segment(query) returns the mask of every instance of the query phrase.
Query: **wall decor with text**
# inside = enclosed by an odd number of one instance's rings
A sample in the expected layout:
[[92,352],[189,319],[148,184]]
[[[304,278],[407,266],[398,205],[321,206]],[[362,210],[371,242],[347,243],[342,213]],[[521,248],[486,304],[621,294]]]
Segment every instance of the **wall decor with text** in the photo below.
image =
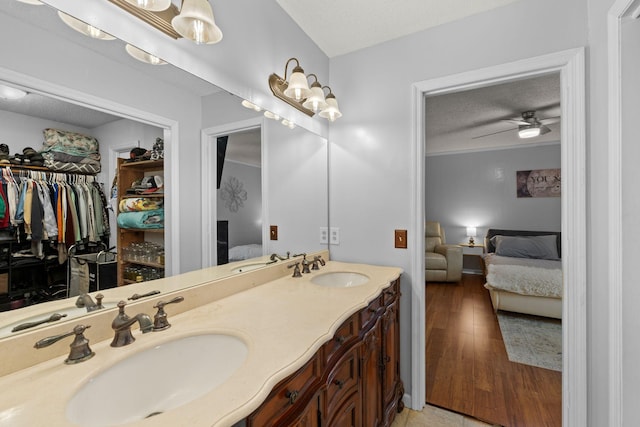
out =
[[561,169],[541,169],[537,170],[516,171],[517,187],[517,198],[561,197]]

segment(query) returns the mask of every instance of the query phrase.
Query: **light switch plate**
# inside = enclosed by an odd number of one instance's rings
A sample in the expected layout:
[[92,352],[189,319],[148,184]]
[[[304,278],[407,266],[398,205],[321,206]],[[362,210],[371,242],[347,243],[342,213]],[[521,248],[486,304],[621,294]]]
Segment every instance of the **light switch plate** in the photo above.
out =
[[278,240],[278,226],[276,225],[271,225],[270,228],[270,240]]
[[407,249],[407,230],[401,229],[396,229],[395,232],[395,248]]
[[330,244],[335,245],[339,245],[340,238],[339,237],[339,228],[337,227],[331,227],[330,230]]
[[327,244],[329,243],[328,232],[328,227],[320,227],[319,234],[320,232],[320,243],[323,244]]

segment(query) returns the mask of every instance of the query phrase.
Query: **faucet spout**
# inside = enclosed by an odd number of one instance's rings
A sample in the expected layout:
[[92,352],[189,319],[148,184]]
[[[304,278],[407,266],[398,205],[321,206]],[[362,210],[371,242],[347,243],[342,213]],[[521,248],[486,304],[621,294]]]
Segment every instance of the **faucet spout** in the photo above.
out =
[[88,313],[96,310],[103,309],[102,300],[105,297],[101,294],[97,294],[95,303],[90,294],[83,294],[79,295],[75,303],[76,307],[80,308],[85,307]]
[[115,319],[112,322],[112,328],[115,333],[114,338],[110,345],[113,347],[121,347],[136,341],[131,332],[131,327],[137,322],[143,334],[149,332],[153,329],[153,323],[151,317],[143,312],[131,317],[124,313],[125,301],[118,302],[119,312]]

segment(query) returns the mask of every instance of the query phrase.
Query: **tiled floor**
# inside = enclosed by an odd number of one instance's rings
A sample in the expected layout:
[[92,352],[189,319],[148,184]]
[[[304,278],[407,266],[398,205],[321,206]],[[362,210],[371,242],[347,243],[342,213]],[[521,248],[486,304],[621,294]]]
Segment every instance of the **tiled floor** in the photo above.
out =
[[397,415],[391,427],[423,427],[427,426],[432,427],[492,427],[490,425],[462,415],[444,410],[439,408],[427,405],[421,412],[405,409],[401,413]]

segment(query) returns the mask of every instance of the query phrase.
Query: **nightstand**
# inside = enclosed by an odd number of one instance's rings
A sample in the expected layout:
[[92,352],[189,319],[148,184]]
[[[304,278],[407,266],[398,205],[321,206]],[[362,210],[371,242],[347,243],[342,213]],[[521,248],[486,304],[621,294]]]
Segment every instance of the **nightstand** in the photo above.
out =
[[485,249],[484,245],[480,244],[476,244],[472,245],[468,243],[461,243],[460,246],[462,247],[463,255],[463,272],[470,274],[484,274],[484,261],[482,257],[485,253]]

